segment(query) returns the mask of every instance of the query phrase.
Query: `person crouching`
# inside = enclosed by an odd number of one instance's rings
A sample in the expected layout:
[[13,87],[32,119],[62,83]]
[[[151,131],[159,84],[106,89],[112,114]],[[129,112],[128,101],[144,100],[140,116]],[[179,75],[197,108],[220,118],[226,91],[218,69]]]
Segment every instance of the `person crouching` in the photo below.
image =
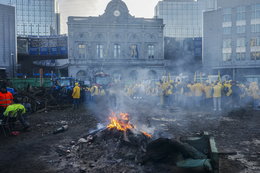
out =
[[[27,130],[30,126],[29,122],[26,119],[25,115],[26,111],[25,107],[21,104],[19,102],[17,99],[14,99],[12,104],[7,107],[4,113],[3,112],[4,117],[3,121],[7,121],[8,120],[10,124],[10,128],[12,129],[14,128],[14,124],[17,120],[18,119],[23,126],[23,130]],[[9,117],[9,121],[8,119]]]

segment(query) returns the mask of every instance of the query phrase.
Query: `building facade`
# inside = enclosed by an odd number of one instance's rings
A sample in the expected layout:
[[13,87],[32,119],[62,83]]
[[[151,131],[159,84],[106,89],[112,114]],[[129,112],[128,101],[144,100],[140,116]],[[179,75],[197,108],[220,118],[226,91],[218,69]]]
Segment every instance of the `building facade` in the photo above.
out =
[[162,18],[164,22],[165,25],[164,34],[165,37],[184,38],[193,38],[202,37],[202,32],[203,12],[205,11],[212,10],[216,8],[216,0],[161,0],[163,1],[159,1],[155,8],[155,16],[158,18]]
[[16,58],[17,60],[16,53],[16,39],[15,12],[15,8],[11,6],[3,5],[0,4],[0,54],[0,70],[6,72],[8,76],[14,76],[15,71],[16,67]]
[[121,0],[111,0],[107,6],[104,14],[98,17],[69,17],[68,22],[68,42],[69,64],[69,75],[78,77],[87,76],[100,71],[111,74],[115,76],[120,76],[125,79],[132,76],[144,79],[149,76],[154,78],[158,75],[162,74],[165,65],[163,47],[163,23],[162,19],[154,19],[136,18],[130,15],[126,4]]
[[259,80],[254,78],[258,78],[257,75],[260,75],[260,0],[231,0],[227,1],[223,0],[219,0],[217,10],[204,13],[204,23],[203,30],[204,28],[203,43],[203,67],[209,71],[220,71],[224,74],[232,75],[234,79],[238,79],[242,77],[251,80]]
[[3,4],[15,6],[16,8],[17,35],[22,36],[34,35],[41,36],[55,35],[59,34],[59,16],[55,11],[55,0],[0,0],[0,4]]

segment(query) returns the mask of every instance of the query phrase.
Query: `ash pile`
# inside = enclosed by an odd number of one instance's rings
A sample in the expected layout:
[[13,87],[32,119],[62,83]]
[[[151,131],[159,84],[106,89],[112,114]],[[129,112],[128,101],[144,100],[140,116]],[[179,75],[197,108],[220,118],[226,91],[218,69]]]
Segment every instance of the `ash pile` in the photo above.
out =
[[[129,123],[128,114],[120,114],[120,119],[115,116],[110,117],[110,124],[105,127],[96,130],[90,133],[76,142],[72,141],[70,146],[61,148],[59,148],[59,152],[66,153],[60,155],[61,159],[58,166],[63,168],[61,172],[72,172],[111,173],[152,173],[156,172],[165,173],[171,172],[182,173],[195,172],[202,173],[207,172],[218,173],[217,168],[215,167],[208,148],[201,145],[203,151],[198,150],[188,142],[183,142],[174,139],[160,138],[155,139],[152,135],[142,131],[140,131],[133,125]],[[198,138],[203,141],[207,143],[206,139]]]

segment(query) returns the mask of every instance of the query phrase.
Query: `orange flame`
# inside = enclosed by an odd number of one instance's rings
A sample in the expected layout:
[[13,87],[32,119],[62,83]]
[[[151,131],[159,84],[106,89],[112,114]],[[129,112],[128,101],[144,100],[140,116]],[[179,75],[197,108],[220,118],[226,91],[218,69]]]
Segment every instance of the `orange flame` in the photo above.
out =
[[112,113],[112,115],[113,116],[109,117],[110,121],[110,124],[106,126],[108,127],[106,128],[113,129],[113,128],[121,131],[127,131],[128,129],[132,129],[133,127],[129,122],[129,114],[125,113],[120,113],[119,115],[120,117],[119,118],[114,114],[116,113]]
[[[131,129],[136,128],[131,124],[129,122],[129,114],[127,113],[119,113],[119,115],[115,115],[117,114],[113,112],[109,118],[110,120],[110,124],[107,125],[107,128],[110,129],[116,129],[120,131],[128,131],[126,130]],[[141,131],[141,133],[150,138],[153,136],[143,131]]]
[[150,138],[153,136],[143,131],[141,131],[144,135]]
[[119,114],[121,119],[124,120],[128,121],[129,119],[129,114],[127,113],[121,113]]

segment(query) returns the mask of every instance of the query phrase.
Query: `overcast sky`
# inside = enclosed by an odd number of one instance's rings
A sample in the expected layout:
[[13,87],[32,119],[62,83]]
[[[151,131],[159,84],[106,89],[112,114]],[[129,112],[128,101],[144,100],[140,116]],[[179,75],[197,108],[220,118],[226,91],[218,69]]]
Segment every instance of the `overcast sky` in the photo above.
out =
[[[66,22],[68,16],[97,16],[103,14],[107,4],[111,1],[109,0],[57,0],[57,1],[59,5],[59,11],[61,14],[61,33],[66,33],[67,31],[67,26]],[[152,18],[154,15],[154,8],[157,3],[160,0],[123,0],[126,4],[127,5],[131,15],[138,17]]]

